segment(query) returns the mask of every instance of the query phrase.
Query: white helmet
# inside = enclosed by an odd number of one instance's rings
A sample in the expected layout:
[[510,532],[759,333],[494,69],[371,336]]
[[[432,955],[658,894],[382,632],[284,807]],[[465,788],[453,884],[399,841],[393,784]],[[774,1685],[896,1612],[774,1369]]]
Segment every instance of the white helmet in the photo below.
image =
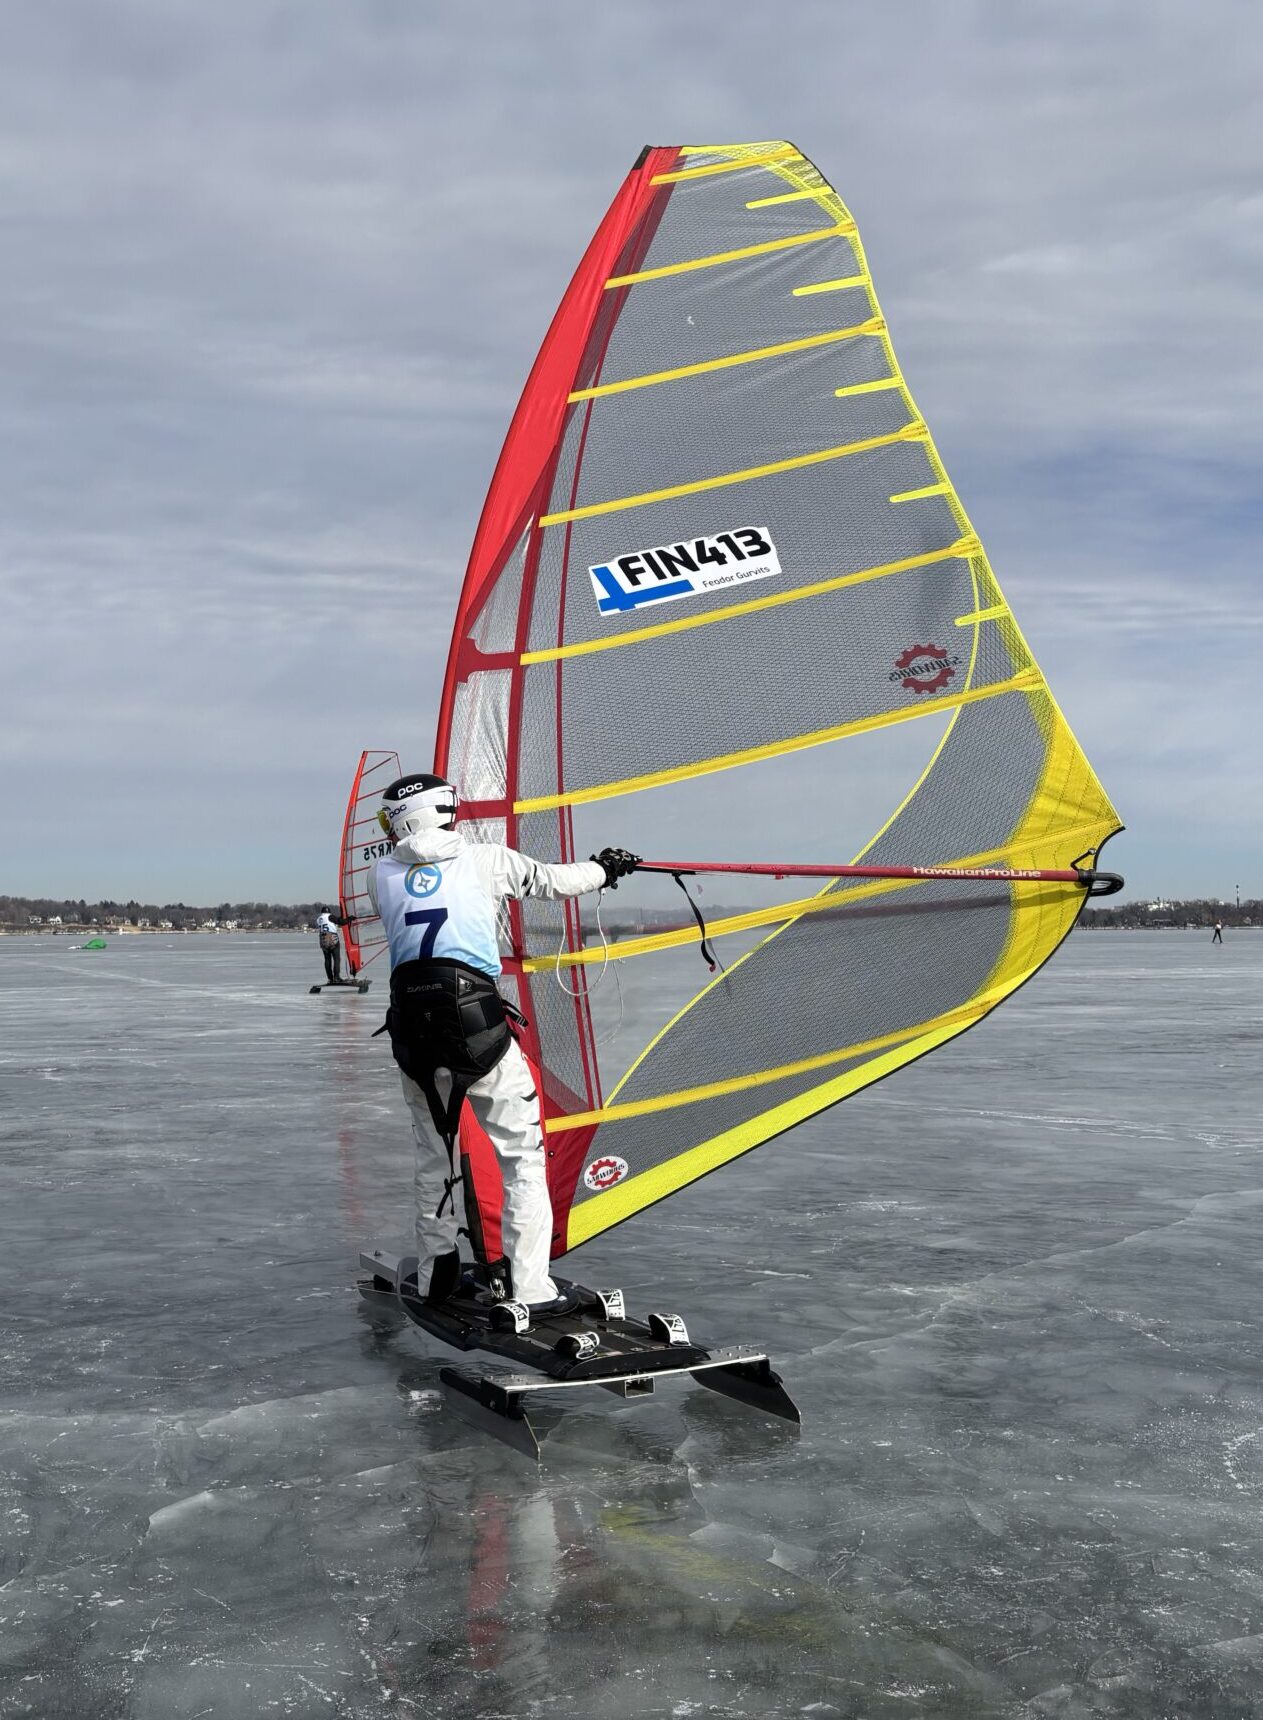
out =
[[455,818],[460,799],[454,786],[440,777],[425,772],[399,778],[385,789],[381,808],[377,816],[382,829],[397,842],[408,837],[450,826]]

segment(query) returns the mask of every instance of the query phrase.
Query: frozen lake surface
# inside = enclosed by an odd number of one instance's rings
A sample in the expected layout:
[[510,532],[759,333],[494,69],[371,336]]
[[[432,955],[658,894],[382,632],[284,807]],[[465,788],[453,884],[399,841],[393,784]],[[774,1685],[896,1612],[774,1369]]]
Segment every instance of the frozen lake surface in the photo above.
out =
[[439,1407],[437,1343],[373,1326],[353,1289],[359,1242],[408,1233],[411,1144],[380,1022],[382,994],[307,996],[320,962],[312,938],[134,938],[75,953],[64,938],[0,941],[0,1445],[0,1714],[52,1720],[254,1720],[268,1716],[498,1720],[743,1717],[1206,1717],[1263,1716],[1263,1083],[1263,933],[1231,933],[1221,949],[1203,933],[1077,933],[1036,983],[955,1044],[592,1244],[574,1258],[579,1277],[625,1286],[633,1306],[678,1309],[698,1338],[766,1344],[804,1414],[802,1435],[689,1385],[637,1402],[581,1393],[556,1417],[539,1471]]

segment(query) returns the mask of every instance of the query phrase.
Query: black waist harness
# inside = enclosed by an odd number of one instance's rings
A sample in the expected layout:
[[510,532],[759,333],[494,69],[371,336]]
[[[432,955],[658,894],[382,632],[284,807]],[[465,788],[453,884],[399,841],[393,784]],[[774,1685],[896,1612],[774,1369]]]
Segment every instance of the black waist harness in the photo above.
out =
[[505,1004],[490,976],[458,960],[420,959],[400,964],[391,974],[389,1028],[393,1053],[402,1070],[423,1087],[439,1068],[450,1070],[453,1080],[466,1088],[492,1071],[506,1052],[512,1040]]
[[[437,1131],[448,1149],[450,1173],[438,1215],[442,1213],[457,1180],[454,1171],[455,1141],[467,1089],[494,1070],[514,1041],[509,1016],[524,1024],[524,1017],[501,997],[492,978],[467,964],[454,959],[418,959],[396,966],[390,978],[390,1005],[386,1025],[394,1058],[403,1072],[423,1089]],[[446,1107],[439,1097],[434,1075],[443,1068],[450,1072],[451,1090]]]

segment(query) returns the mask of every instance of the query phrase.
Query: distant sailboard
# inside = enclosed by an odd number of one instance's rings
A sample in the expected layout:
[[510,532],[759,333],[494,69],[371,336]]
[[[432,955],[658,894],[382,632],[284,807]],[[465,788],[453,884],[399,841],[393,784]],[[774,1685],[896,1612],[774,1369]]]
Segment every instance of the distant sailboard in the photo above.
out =
[[384,927],[374,911],[368,891],[368,880],[379,859],[390,851],[390,844],[378,824],[377,815],[383,789],[401,772],[397,752],[368,749],[361,754],[348,797],[339,850],[339,909],[343,920],[342,937],[351,981],[366,991],[369,983],[363,972],[388,947]]
[[[697,924],[651,915],[597,938],[575,903],[512,902],[503,927],[504,991],[529,1017],[524,1043],[539,1082],[558,1256],[938,1047],[976,1023],[1036,972],[1071,930],[1088,895],[1118,887],[1096,859],[1120,821],[1064,719],[1003,595],[898,365],[853,217],[813,165],[787,142],[646,149],[627,178],[578,267],[532,369],[489,490],[459,604],[441,708],[435,767],[460,785],[466,834],[565,862],[611,840],[647,849],[654,830],[692,860],[654,863],[671,875],[741,874],[768,899],[711,914],[703,929],[714,977],[696,963]],[[493,1156],[467,1116],[461,1137],[488,1255],[498,1252],[499,1182]],[[595,1031],[593,977],[614,961],[650,1003],[610,1035]],[[860,759],[886,798],[875,835],[850,859],[844,844]],[[606,905],[630,908],[664,887],[635,877]],[[763,832],[768,857],[746,866],[728,844]],[[812,856],[782,851],[809,830]]]

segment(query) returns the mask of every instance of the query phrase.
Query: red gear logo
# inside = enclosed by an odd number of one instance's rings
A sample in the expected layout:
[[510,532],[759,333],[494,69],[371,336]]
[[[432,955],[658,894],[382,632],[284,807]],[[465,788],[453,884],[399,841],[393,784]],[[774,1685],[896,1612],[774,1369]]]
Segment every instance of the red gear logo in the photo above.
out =
[[[957,672],[953,666],[958,660],[934,644],[913,644],[895,660],[895,678],[900,680],[905,691],[910,690],[916,694],[933,693],[943,689]],[[935,670],[931,675],[924,672],[931,669]],[[917,673],[917,665],[921,665],[921,672]]]
[[617,1157],[603,1157],[591,1162],[586,1168],[584,1174],[584,1183],[588,1188],[598,1191],[606,1189],[621,1181],[628,1173],[629,1167],[624,1159]]

